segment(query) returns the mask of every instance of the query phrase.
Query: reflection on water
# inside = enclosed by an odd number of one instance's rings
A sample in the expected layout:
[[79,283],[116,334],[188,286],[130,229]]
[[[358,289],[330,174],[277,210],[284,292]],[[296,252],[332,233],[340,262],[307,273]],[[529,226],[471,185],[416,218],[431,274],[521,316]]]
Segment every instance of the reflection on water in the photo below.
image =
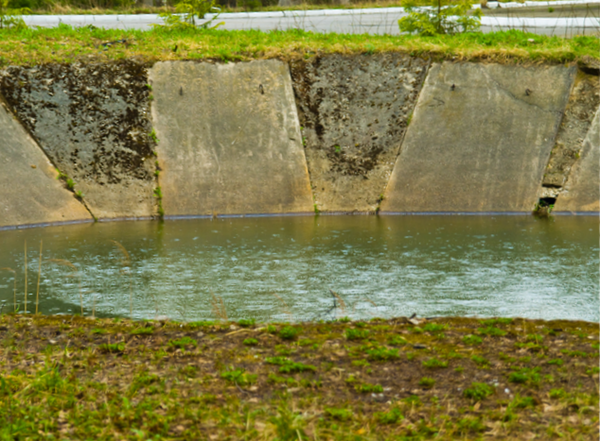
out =
[[[324,216],[142,222],[101,223],[16,231],[0,231],[0,266],[16,269],[18,302],[22,304],[24,294],[23,259],[25,239],[28,247],[29,312],[36,293],[39,244],[43,238],[44,257],[40,287],[40,310],[45,313],[79,313],[79,281],[87,316],[94,303],[98,316],[129,315],[129,296],[132,292],[134,318],[154,318],[158,314],[185,321],[215,318],[211,309],[212,294],[223,299],[230,319],[254,317],[258,320],[303,320],[333,317],[325,314],[333,302],[330,287],[345,300],[346,311],[336,310],[337,316],[345,315],[355,318],[385,317],[415,314],[422,316],[458,315],[473,316],[519,316],[533,318],[599,320],[599,247],[598,218],[562,216],[551,220],[537,220],[529,216]],[[7,300],[4,311],[12,310],[13,274],[0,270],[0,301]],[[121,242],[132,261],[128,267],[122,252],[111,240]],[[63,259],[78,267],[77,273],[67,265],[49,259]]]

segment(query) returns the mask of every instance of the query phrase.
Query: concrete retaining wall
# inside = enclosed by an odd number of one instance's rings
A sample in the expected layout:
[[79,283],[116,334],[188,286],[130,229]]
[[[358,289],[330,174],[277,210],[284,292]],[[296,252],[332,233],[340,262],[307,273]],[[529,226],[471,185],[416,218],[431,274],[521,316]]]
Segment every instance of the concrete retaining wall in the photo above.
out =
[[33,224],[38,224],[84,220],[92,221],[92,217],[83,205],[75,199],[73,193],[67,191],[57,179],[58,175],[53,166],[34,141],[0,101],[0,131],[2,138],[0,142],[0,227]]
[[469,63],[434,63],[400,54],[350,56],[335,55],[287,64],[276,60],[218,64],[203,62],[162,62],[150,67],[127,61],[98,64],[47,65],[30,68],[12,66],[0,72],[0,89],[22,125],[17,124],[7,111],[2,109],[0,127],[5,134],[0,143],[0,226],[91,219],[87,210],[56,178],[54,166],[73,179],[91,213],[100,219],[156,217],[160,203],[167,217],[211,215],[312,213],[315,209],[334,212],[530,212],[541,197],[557,198],[556,211],[598,212],[598,115],[591,129],[592,117],[598,106],[598,77],[578,72],[575,67],[553,66],[530,67]]
[[150,78],[154,94],[153,121],[158,139],[158,157],[162,171],[159,179],[163,196],[165,216],[228,214],[313,212],[313,205],[311,191],[288,67],[276,59],[246,63],[216,64],[188,62],[159,62],[151,69]]

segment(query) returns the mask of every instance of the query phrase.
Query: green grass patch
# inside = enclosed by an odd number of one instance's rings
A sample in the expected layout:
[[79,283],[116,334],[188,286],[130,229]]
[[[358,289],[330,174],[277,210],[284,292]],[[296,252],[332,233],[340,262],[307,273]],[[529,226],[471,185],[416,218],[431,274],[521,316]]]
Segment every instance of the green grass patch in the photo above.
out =
[[[264,58],[297,59],[331,53],[354,54],[373,54],[385,52],[399,52],[438,59],[479,60],[506,62],[541,62],[563,63],[577,61],[586,56],[599,59],[600,45],[598,39],[592,36],[567,39],[530,34],[515,30],[495,33],[473,33],[427,37],[410,35],[393,36],[389,35],[329,34],[297,30],[263,32],[257,31],[188,30],[170,31],[109,30],[90,27],[72,28],[63,24],[57,28],[23,29],[0,29],[0,65],[32,65],[51,62],[62,63],[117,60],[134,57],[140,61],[151,62],[170,60],[207,59],[223,61],[245,61]],[[102,43],[125,40],[123,44],[114,44],[102,51]]]
[[431,358],[422,362],[422,366],[429,369],[434,369],[447,368],[448,366],[448,362],[439,360],[440,359],[435,358]]
[[485,383],[477,382],[473,382],[470,387],[464,390],[463,395],[467,398],[477,401],[480,401],[493,394],[495,390],[493,387]]

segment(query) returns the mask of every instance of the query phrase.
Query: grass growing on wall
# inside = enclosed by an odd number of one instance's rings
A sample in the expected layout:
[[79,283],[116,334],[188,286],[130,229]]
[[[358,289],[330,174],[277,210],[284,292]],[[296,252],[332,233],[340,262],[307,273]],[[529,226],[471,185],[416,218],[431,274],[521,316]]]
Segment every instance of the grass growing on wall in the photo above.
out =
[[135,57],[143,61],[152,62],[163,60],[212,59],[223,61],[241,61],[265,58],[293,59],[331,53],[354,54],[394,51],[429,56],[439,59],[466,60],[487,60],[499,62],[520,63],[540,62],[565,63],[581,60],[585,57],[600,58],[600,43],[597,38],[584,36],[567,39],[529,34],[516,30],[486,34],[474,33],[451,36],[445,35],[426,37],[405,35],[399,36],[339,34],[324,34],[298,30],[263,32],[257,31],[223,31],[217,30],[191,31],[167,31],[107,30],[87,27],[76,29],[65,25],[51,29],[0,30],[0,65],[31,65],[50,62],[103,61]]

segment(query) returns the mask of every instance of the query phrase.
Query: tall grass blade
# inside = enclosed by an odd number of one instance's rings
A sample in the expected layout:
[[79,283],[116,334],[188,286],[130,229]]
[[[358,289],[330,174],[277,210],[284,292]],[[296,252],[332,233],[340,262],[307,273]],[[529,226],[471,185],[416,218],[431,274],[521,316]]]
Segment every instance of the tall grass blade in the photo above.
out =
[[12,272],[13,274],[14,281],[13,300],[14,305],[13,303],[14,312],[18,311],[17,310],[16,290],[16,271],[12,269],[7,267],[2,267],[4,268],[0,268],[0,271],[5,271]]
[[38,314],[39,300],[39,292],[41,275],[42,255],[43,244],[43,240],[41,240],[40,243],[40,254],[39,258],[38,277],[36,293],[36,307],[35,312],[36,316]]
[[27,248],[26,241],[25,239],[24,246],[24,277],[25,281],[24,300],[24,314],[28,313],[27,312]]
[[81,285],[81,277],[78,269],[75,265],[68,261],[63,259],[48,259],[48,263],[49,261],[58,265],[65,266],[73,270],[73,273],[67,275],[67,277],[73,278],[74,277],[78,277],[79,283],[79,292],[81,311],[81,315],[83,318],[84,314],[83,301]]
[[226,321],[228,320],[227,313],[222,297],[217,296],[211,291],[212,300],[211,298],[212,311],[214,315],[222,320]]
[[122,259],[120,263],[123,266],[122,273],[128,273],[129,287],[130,319],[134,320],[133,319],[133,308],[132,293],[131,272],[128,270],[131,265],[131,259],[129,254],[125,247],[119,242],[114,240],[109,240],[118,248],[122,255]]

